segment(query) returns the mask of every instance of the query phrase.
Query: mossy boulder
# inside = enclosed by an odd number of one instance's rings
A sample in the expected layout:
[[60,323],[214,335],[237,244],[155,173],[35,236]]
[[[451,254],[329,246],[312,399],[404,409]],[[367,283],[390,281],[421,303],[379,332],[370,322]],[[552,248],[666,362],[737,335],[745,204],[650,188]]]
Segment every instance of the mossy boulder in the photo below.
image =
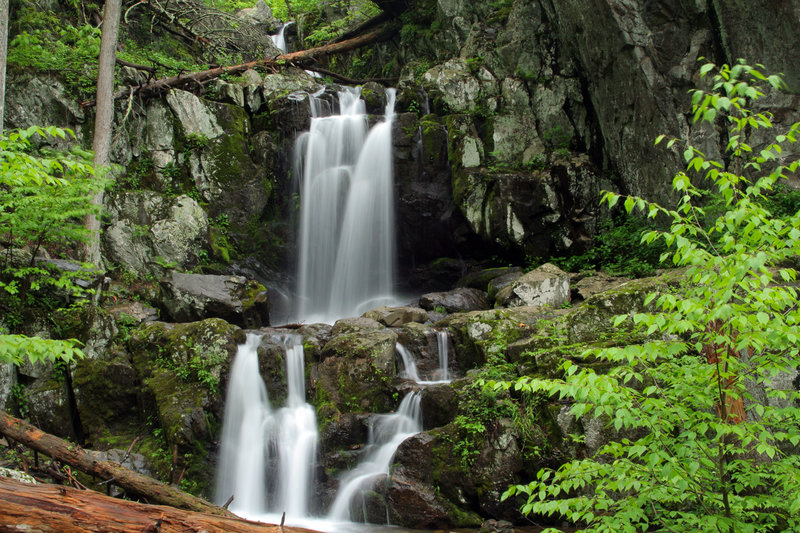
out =
[[452,313],[479,310],[484,310],[489,308],[486,292],[482,290],[468,287],[460,287],[449,291],[429,293],[425,294],[420,297],[420,305],[423,309],[430,310],[444,309],[448,313]]
[[137,374],[126,352],[117,351],[102,359],[83,359],[76,362],[72,371],[72,384],[77,409],[85,436],[90,442],[94,442],[108,430],[118,431],[141,422],[141,416],[137,399],[139,386]]
[[133,331],[128,346],[138,377],[144,385],[142,399],[147,411],[156,416],[169,444],[176,445],[184,452],[194,448],[195,444],[205,442],[214,437],[221,415],[223,390],[230,364],[239,344],[244,341],[244,331],[220,319],[208,319],[202,321],[183,324],[170,324],[159,322],[143,325]]
[[631,338],[632,321],[629,319],[615,327],[612,322],[615,316],[655,310],[654,304],[645,305],[645,299],[648,294],[675,290],[682,276],[679,270],[660,276],[632,280],[605,291],[590,296],[570,313],[568,320],[568,339],[569,343],[592,342],[599,340],[617,338],[620,342],[631,343],[636,339]]
[[334,324],[334,334],[322,349],[321,356],[322,360],[317,369],[318,380],[315,384],[316,389],[315,402],[318,409],[325,411],[329,419],[334,418],[340,413],[349,412],[386,412],[394,408],[396,402],[391,385],[395,375],[395,348],[397,341],[397,334],[381,326],[380,329],[361,329],[352,325],[369,319],[352,319],[346,324]]

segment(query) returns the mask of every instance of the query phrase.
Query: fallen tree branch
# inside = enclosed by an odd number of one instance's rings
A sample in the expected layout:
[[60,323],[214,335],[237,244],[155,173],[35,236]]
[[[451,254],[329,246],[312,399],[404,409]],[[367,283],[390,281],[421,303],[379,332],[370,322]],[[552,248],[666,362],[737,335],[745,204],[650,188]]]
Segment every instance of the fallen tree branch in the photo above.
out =
[[80,533],[139,533],[148,532],[171,533],[201,532],[214,533],[277,533],[282,530],[288,533],[314,533],[306,529],[277,526],[230,517],[224,517],[189,511],[184,511],[165,506],[150,505],[113,498],[91,490],[82,490],[56,485],[32,485],[0,477],[0,513],[2,517],[0,532],[35,531]]
[[[254,68],[279,67],[288,65],[305,68],[321,57],[351,50],[375,42],[389,34],[389,30],[383,29],[377,29],[366,34],[344,41],[301,51],[283,54],[271,58],[267,58],[231,66],[223,66],[193,73],[188,73],[156,80],[138,87],[134,89],[134,95],[145,96],[150,96],[159,94],[173,88],[182,88],[190,85],[201,84],[225,74],[235,75]],[[114,93],[114,98],[118,99],[129,94],[131,88],[125,87]],[[91,101],[82,103],[82,107],[92,106],[95,102]]]
[[316,66],[309,66],[304,69],[324,75],[345,83],[356,85],[360,85],[369,82],[374,82],[383,84],[390,83],[394,83],[397,81],[397,77],[391,78],[381,78],[359,79],[355,79],[349,78],[335,72]]
[[186,493],[152,478],[127,469],[118,463],[98,459],[92,451],[83,449],[77,445],[47,433],[24,421],[13,417],[4,411],[0,411],[0,433],[26,446],[90,475],[106,480],[113,479],[113,483],[131,493],[144,497],[149,501],[183,509],[225,516],[233,516],[230,512],[199,498]]

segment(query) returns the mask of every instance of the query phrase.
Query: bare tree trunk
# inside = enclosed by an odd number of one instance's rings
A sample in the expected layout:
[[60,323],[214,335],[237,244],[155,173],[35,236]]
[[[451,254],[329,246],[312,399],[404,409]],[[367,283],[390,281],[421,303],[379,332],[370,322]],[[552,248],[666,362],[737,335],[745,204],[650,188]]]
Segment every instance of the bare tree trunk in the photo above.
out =
[[3,134],[4,122],[5,93],[8,33],[9,5],[9,0],[0,0],[0,134]]
[[30,448],[71,466],[87,474],[109,481],[131,493],[145,498],[149,501],[183,509],[224,516],[233,516],[229,511],[149,477],[130,470],[115,462],[99,460],[93,452],[85,450],[74,444],[42,431],[26,422],[12,416],[0,410],[0,433]]
[[[106,0],[99,58],[94,135],[93,143],[95,172],[99,174],[107,171],[110,164],[110,154],[112,127],[114,115],[114,74],[117,42],[121,12],[121,0]],[[90,232],[90,239],[86,245],[85,260],[100,265],[100,226],[98,217],[94,214],[90,214],[85,217],[85,226]],[[93,197],[92,202],[98,209],[102,207],[103,199],[102,187]]]
[[144,504],[109,497],[97,492],[56,485],[31,485],[0,477],[0,532],[34,531],[60,533],[143,533],[147,532],[172,533],[204,532],[211,533],[313,533],[303,529],[264,524],[241,519],[180,510],[170,507]]

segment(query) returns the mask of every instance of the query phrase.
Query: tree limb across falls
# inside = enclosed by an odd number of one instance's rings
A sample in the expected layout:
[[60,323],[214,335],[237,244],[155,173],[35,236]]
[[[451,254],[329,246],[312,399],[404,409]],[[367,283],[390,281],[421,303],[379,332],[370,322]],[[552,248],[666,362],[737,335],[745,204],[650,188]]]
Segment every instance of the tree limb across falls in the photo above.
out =
[[[163,78],[135,87],[127,87],[120,89],[114,93],[114,99],[133,96],[154,96],[165,92],[173,88],[191,88],[195,86],[200,86],[224,74],[236,75],[253,68],[283,68],[289,66],[303,68],[312,64],[319,58],[329,55],[350,51],[388,37],[393,32],[384,28],[379,28],[359,36],[338,42],[300,51],[282,54],[272,57],[230,66],[222,66],[202,71]],[[82,107],[92,106],[96,102],[91,101],[82,103]]]

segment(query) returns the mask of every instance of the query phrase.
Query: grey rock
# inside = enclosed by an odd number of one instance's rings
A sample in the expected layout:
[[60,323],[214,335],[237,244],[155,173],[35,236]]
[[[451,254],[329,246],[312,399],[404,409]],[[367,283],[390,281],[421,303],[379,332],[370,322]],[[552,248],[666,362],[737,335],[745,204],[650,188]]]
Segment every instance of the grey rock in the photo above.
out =
[[569,275],[554,265],[547,263],[524,275],[498,292],[496,301],[498,305],[506,307],[533,306],[548,306],[557,308],[564,304],[569,303],[571,298],[570,294]]
[[0,467],[0,476],[16,480],[24,483],[33,484],[38,484],[38,482],[29,474],[25,472],[4,467]]
[[225,319],[229,322],[251,329],[269,325],[269,305],[266,291],[263,286],[240,276],[202,275],[173,272],[170,277],[161,281],[161,305],[167,317],[178,322],[189,322],[213,317]]
[[419,303],[422,308],[428,310],[433,310],[441,306],[449,313],[488,309],[487,293],[478,289],[462,287],[445,292],[428,293],[421,296]]
[[428,314],[422,309],[414,307],[391,307],[383,306],[367,312],[361,316],[373,319],[388,327],[398,327],[411,322],[423,323],[428,320]]
[[191,268],[197,261],[197,251],[207,247],[208,231],[208,218],[196,201],[185,195],[170,200],[154,192],[139,191],[110,195],[107,202],[110,222],[102,235],[106,258],[134,272],[161,275],[164,265],[171,264],[180,268]]
[[189,92],[173,89],[167,94],[166,102],[179,121],[186,135],[195,135],[205,139],[215,139],[225,133],[219,124],[213,111],[201,99]]

